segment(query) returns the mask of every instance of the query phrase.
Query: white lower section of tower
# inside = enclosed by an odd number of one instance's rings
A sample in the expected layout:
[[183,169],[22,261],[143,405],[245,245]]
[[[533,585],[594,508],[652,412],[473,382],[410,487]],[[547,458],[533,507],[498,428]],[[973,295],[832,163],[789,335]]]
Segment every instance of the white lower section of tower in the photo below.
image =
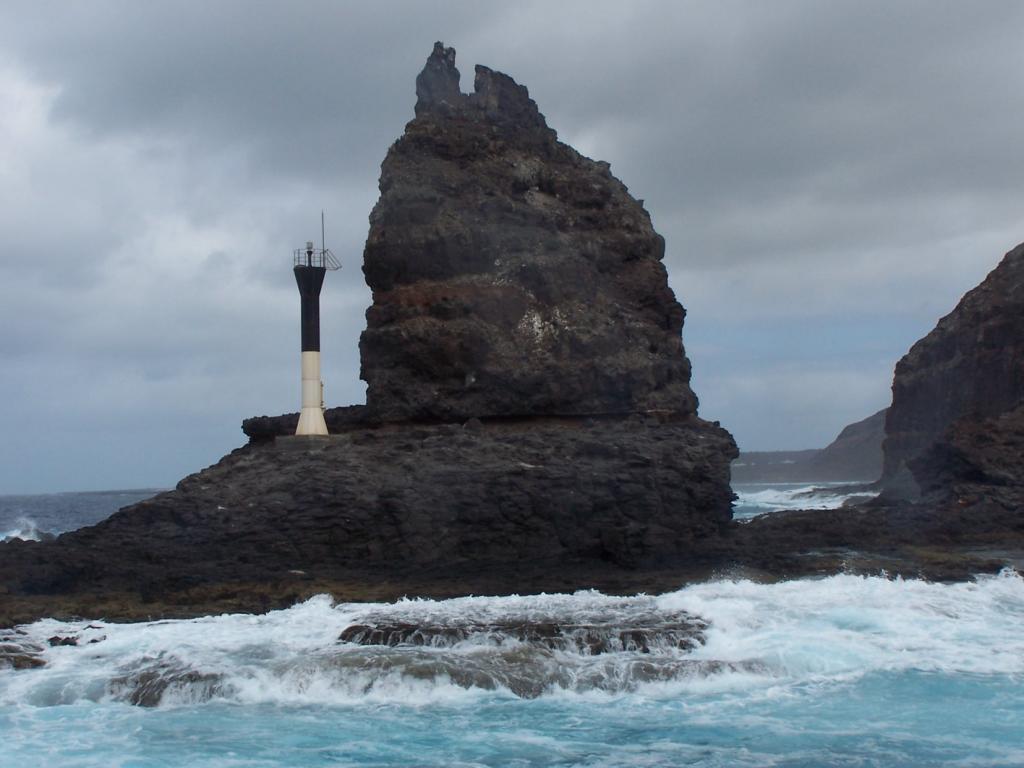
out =
[[329,435],[323,414],[322,389],[322,384],[320,376],[320,353],[312,351],[303,351],[301,361],[302,385],[302,406],[295,435]]

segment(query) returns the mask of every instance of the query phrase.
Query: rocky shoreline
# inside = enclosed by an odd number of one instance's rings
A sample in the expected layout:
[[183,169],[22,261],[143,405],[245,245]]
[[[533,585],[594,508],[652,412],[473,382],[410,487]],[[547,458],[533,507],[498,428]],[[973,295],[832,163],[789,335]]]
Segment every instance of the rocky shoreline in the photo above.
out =
[[[482,565],[456,570],[442,567],[383,572],[361,567],[320,577],[303,571],[264,574],[256,578],[202,582],[163,588],[153,585],[144,591],[115,586],[44,594],[8,590],[0,601],[0,628],[10,628],[46,617],[67,620],[144,621],[228,613],[257,613],[288,607],[317,594],[327,594],[339,602],[388,602],[407,597],[440,599],[478,595],[557,593],[593,589],[612,595],[657,594],[716,578],[741,578],[769,582],[847,573],[957,582],[1009,568],[1024,572],[1024,534],[1017,513],[989,509],[973,531],[948,514],[936,523],[931,508],[907,506],[881,509],[789,511],[768,514],[745,524],[730,523],[724,535],[710,540],[700,556],[677,558],[661,564],[635,567],[583,559],[533,560],[518,564]],[[29,561],[36,560],[30,543],[24,547]]]

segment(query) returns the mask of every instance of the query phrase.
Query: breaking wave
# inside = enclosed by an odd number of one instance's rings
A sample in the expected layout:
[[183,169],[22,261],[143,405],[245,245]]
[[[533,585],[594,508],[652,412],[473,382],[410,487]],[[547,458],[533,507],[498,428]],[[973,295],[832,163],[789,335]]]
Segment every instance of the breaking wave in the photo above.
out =
[[249,704],[354,704],[370,702],[420,705],[488,694],[526,698],[560,695],[617,695],[674,696],[715,686],[756,688],[903,670],[955,673],[1019,675],[1024,673],[1024,587],[1021,577],[1009,572],[972,583],[952,585],[848,575],[767,585],[746,581],[714,581],[659,596],[613,597],[594,592],[526,597],[476,597],[441,601],[407,600],[391,604],[334,604],[326,595],[263,616],[229,615],[192,620],[130,624],[38,622],[0,637],[0,662],[17,651],[46,663],[26,674],[0,673],[0,704],[29,703],[37,706],[112,701],[148,706],[178,706],[218,700]]
[[876,492],[866,491],[863,484],[843,483],[826,483],[822,484],[775,484],[770,486],[765,484],[734,484],[733,489],[737,497],[734,507],[734,519],[742,521],[750,519],[756,515],[791,509],[838,509],[850,503],[875,497]]
[[42,621],[0,634],[0,768],[44,764],[99,768],[114,765],[188,766],[192,768],[235,766],[640,766],[896,766],[947,765],[1002,766],[1024,764],[1024,690],[1024,579],[1009,572],[954,585],[847,575],[769,585],[744,580],[708,582],[658,596],[613,597],[597,593],[401,601],[390,604],[335,604],[323,595],[281,612],[130,624]]
[[35,521],[27,517],[20,517],[15,522],[15,527],[9,530],[0,532],[0,542],[18,539],[29,541],[39,541],[50,536],[49,532],[41,531]]

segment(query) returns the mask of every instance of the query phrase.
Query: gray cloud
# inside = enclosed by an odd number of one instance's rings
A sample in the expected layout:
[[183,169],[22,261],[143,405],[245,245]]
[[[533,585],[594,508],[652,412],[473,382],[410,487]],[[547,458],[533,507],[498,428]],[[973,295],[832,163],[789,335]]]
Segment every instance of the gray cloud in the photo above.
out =
[[0,8],[0,400],[5,423],[25,438],[1,455],[0,491],[170,483],[239,443],[241,417],[294,409],[295,295],[287,267],[289,250],[315,232],[319,209],[327,209],[330,244],[347,259],[324,292],[325,376],[332,403],[361,400],[356,343],[369,297],[358,268],[381,159],[412,113],[413,81],[435,38],[457,46],[464,90],[472,87],[472,64],[484,63],[524,82],[562,139],[611,166],[645,203],[667,241],[670,281],[690,313],[684,334],[705,416],[722,420],[748,449],[821,445],[845,423],[884,405],[894,361],[1022,238],[1024,156],[1017,144],[1024,113],[1020,38],[1024,9],[1019,3],[887,2],[608,2],[434,3],[97,2]]

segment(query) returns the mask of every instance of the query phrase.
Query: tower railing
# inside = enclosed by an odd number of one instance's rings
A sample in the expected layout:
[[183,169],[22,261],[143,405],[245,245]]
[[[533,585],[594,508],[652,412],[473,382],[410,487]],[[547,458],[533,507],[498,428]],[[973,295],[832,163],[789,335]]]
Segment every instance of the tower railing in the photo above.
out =
[[329,249],[301,248],[293,250],[293,266],[303,266],[324,268],[328,270],[335,270],[340,269],[341,264]]

